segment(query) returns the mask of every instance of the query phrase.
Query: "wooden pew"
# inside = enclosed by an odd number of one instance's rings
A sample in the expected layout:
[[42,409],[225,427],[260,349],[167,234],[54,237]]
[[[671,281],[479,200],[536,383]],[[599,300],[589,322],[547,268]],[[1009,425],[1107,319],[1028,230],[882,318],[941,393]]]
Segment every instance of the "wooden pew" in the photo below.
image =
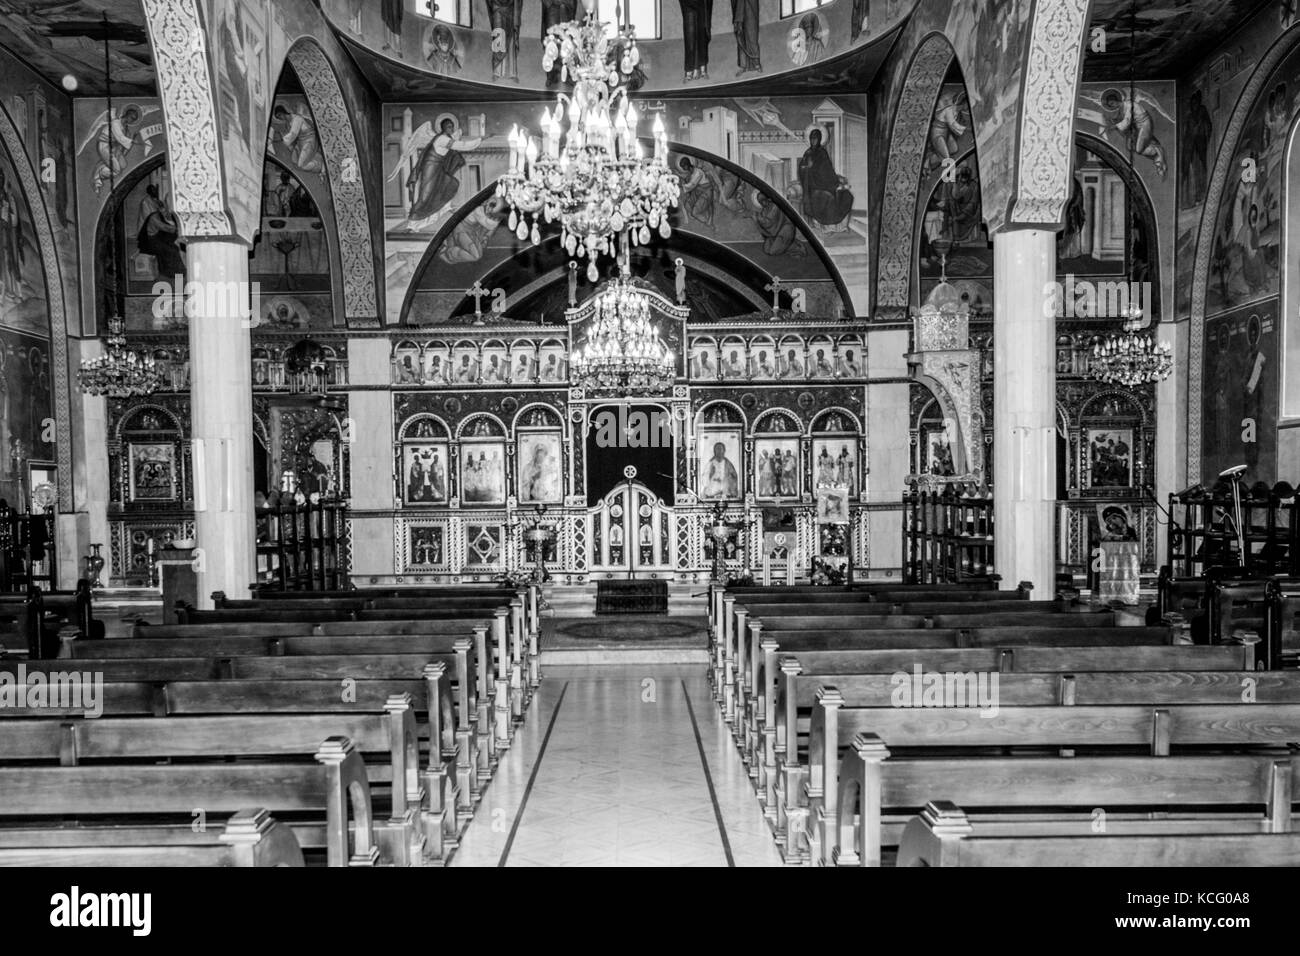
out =
[[929,801],[921,814],[908,823],[902,835],[897,866],[1138,866],[1147,867],[1300,866],[1300,833],[1206,833],[1159,835],[1014,836],[987,834],[984,825],[977,834],[964,812],[948,800]]
[[[403,609],[360,609],[300,608],[288,602],[257,601],[244,602],[255,606],[208,610],[198,610],[186,605],[178,606],[177,613],[180,625],[226,625],[273,623],[293,624],[366,623],[404,623],[410,620],[471,620],[485,616],[492,621],[493,639],[498,651],[498,681],[505,684],[513,721],[520,721],[534,689],[540,684],[540,671],[536,636],[526,634],[522,601],[516,596],[507,604],[483,605],[458,609],[433,610],[417,612]],[[344,628],[342,633],[361,633],[353,628]]]
[[[240,693],[250,694],[250,711],[260,698],[269,712],[320,710],[375,709],[362,693],[368,682],[417,681],[424,693],[413,693],[427,715],[430,739],[442,738],[441,748],[430,747],[426,777],[431,798],[453,800],[461,815],[468,818],[498,760],[488,702],[478,698],[473,688],[473,677],[452,679],[457,666],[465,666],[462,644],[454,657],[432,653],[389,655],[354,653],[331,656],[79,659],[75,661],[25,663],[0,659],[0,670],[19,680],[40,672],[50,688],[97,677],[103,682],[103,712],[138,713],[170,713],[165,687],[173,681],[200,682],[188,692],[204,687],[218,706],[227,698],[231,709],[238,706]],[[7,708],[4,715],[17,718],[28,713],[20,708]],[[344,690],[350,690],[357,707],[345,707]],[[155,689],[146,697],[137,685],[145,681]],[[50,706],[39,707],[36,716],[50,716]],[[398,686],[393,693],[413,692],[410,686]],[[56,713],[85,713],[80,707]],[[259,699],[258,682],[266,686]]]
[[[446,822],[429,814],[421,778],[418,742],[410,694],[387,699],[381,713],[338,712],[319,714],[281,714],[151,717],[102,717],[94,719],[32,719],[0,721],[0,762],[9,766],[55,764],[63,767],[96,766],[105,761],[202,760],[211,763],[228,758],[256,757],[282,759],[312,753],[321,739],[348,739],[358,756],[379,756],[380,761],[361,771],[367,781],[391,782],[390,815],[374,824],[380,863],[408,866],[423,861],[427,831],[442,832]],[[193,806],[209,809],[209,803],[201,801]],[[286,809],[267,800],[275,810]]]
[[[0,834],[21,818],[23,840],[44,840],[44,833],[63,826],[34,824],[31,817],[74,817],[85,824],[104,818],[143,817],[150,823],[134,826],[133,838],[144,845],[167,839],[166,833],[191,827],[195,807],[209,814],[234,814],[251,806],[264,806],[275,812],[303,812],[321,815],[324,828],[309,843],[324,844],[329,866],[371,866],[379,862],[366,768],[353,743],[346,737],[330,736],[313,749],[315,762],[195,763],[36,767],[0,767]],[[153,824],[161,817],[171,817],[176,823]]]
[[[787,806],[788,833],[799,853],[798,831],[807,833],[810,858],[829,864],[839,808],[841,751],[849,747],[860,762],[880,764],[891,750],[903,748],[956,748],[1057,747],[1143,750],[1155,757],[1169,757],[1173,747],[1264,748],[1283,749],[1300,741],[1300,704],[1260,704],[1053,706],[1000,707],[995,717],[986,717],[970,707],[845,707],[839,689],[828,685],[820,688],[809,731],[807,800],[808,828],[800,821],[805,809]],[[864,792],[870,802],[880,788],[872,782]],[[877,818],[870,809],[864,815],[870,827]],[[1016,794],[1002,794],[1007,803],[1016,803]],[[1287,763],[1288,801],[1291,766]]]
[[1144,647],[996,647],[922,651],[901,649],[805,651],[781,657],[779,665],[769,668],[776,682],[771,688],[764,684],[765,700],[762,717],[763,756],[757,782],[767,817],[782,840],[788,833],[786,807],[798,805],[808,765],[800,759],[799,736],[808,726],[818,686],[852,681],[860,675],[911,673],[918,665],[925,671],[968,673],[996,671],[1003,675],[1017,672],[1078,675],[1082,673],[1168,670],[1196,674],[1202,672],[1236,673],[1242,678],[1254,669],[1253,645]]
[[82,578],[74,591],[50,591],[32,587],[25,594],[0,594],[0,619],[9,625],[8,632],[13,634],[18,645],[25,645],[29,658],[53,657],[58,651],[60,630],[73,629],[85,639],[98,639],[104,636],[103,623],[94,619],[89,582]]
[[[1150,646],[1171,643],[1175,633],[1169,628],[1073,626],[1079,622],[1093,623],[1093,616],[1067,616],[1069,626],[951,627],[940,629],[887,630],[821,629],[784,629],[785,620],[781,620],[778,627],[764,628],[764,622],[752,622],[747,626],[748,640],[737,640],[737,662],[730,674],[733,683],[724,687],[723,701],[724,717],[741,736],[746,723],[753,734],[771,702],[778,652],[841,650],[878,648],[917,649],[948,647],[952,648],[994,646],[1005,648],[1034,645],[1056,647]],[[1016,618],[1027,621],[1037,617]]]
[[0,828],[0,867],[241,867],[245,866],[304,867],[303,853],[290,825],[274,820],[265,808],[239,810],[229,818],[221,831],[194,832],[193,827],[160,828],[84,825],[59,829]]

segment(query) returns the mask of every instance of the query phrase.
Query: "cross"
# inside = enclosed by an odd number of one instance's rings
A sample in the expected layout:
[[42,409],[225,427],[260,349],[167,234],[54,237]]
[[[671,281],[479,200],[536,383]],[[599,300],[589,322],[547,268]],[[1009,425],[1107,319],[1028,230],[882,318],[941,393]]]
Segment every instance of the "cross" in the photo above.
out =
[[483,288],[479,280],[478,279],[470,289],[466,290],[466,295],[474,298],[475,302],[475,312],[476,322],[481,322],[482,316],[481,303],[481,299],[492,294],[488,289]]
[[782,281],[778,276],[774,276],[771,282],[764,287],[767,291],[771,291],[773,295],[772,309],[775,311],[779,308],[779,295],[782,288]]

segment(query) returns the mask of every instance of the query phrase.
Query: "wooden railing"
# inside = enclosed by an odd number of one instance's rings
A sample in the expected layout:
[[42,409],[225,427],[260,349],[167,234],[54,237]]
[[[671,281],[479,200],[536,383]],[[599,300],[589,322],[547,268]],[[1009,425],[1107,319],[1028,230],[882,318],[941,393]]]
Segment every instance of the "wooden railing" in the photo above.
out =
[[903,580],[909,584],[957,583],[988,578],[993,572],[993,499],[987,496],[943,491],[920,490],[907,493],[904,498],[903,543]]
[[295,591],[337,590],[347,586],[347,507],[338,500],[301,501],[291,501],[256,509],[257,531],[257,589]]

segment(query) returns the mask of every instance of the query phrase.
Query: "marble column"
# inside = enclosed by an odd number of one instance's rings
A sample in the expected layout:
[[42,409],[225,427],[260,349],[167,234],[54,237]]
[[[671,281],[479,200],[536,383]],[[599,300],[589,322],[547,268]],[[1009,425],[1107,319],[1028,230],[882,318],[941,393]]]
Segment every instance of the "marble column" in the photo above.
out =
[[245,598],[255,579],[252,404],[249,304],[248,246],[236,240],[191,241],[187,248],[192,447],[197,549],[195,563],[201,607],[212,607],[211,593],[220,589],[233,598]]
[[1004,588],[1014,587],[1021,581],[1032,582],[1034,599],[1050,599],[1055,591],[1055,513],[1056,457],[1055,319],[1051,315],[1051,286],[1056,281],[1055,232],[1036,229],[1017,229],[998,232],[994,239],[994,458],[993,479],[995,534],[994,563]]

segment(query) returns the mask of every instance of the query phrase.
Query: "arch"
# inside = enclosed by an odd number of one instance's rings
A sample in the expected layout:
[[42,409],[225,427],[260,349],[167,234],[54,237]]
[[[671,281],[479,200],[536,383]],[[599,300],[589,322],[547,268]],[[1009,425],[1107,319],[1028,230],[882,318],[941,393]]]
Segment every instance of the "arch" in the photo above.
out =
[[879,230],[876,294],[876,308],[891,317],[902,318],[908,305],[914,229],[922,166],[930,123],[941,87],[956,54],[947,37],[936,31],[925,37],[916,50],[908,67],[888,140],[888,158]]
[[70,373],[67,343],[68,336],[67,313],[61,267],[55,247],[52,224],[33,168],[6,107],[0,103],[0,138],[18,177],[22,193],[35,230],[40,252],[47,304],[49,345],[55,374],[51,392],[55,415],[56,434],[55,453],[59,472],[58,491],[60,512],[72,512],[74,508],[72,490],[74,478],[71,448]]
[[171,410],[160,404],[146,402],[131,407],[119,420],[114,430],[114,440],[121,442],[125,433],[136,429],[128,428],[127,424],[147,412],[157,413],[164,417],[171,424],[160,429],[138,429],[142,431],[174,431],[179,438],[187,438],[185,429],[179,417]]
[[[502,419],[495,414],[488,412],[475,412],[468,415],[460,422],[455,431],[454,437],[459,442],[462,438],[469,437],[500,438],[509,439],[510,433]],[[487,436],[466,436],[465,431],[473,423],[481,420],[490,421],[499,431]]]
[[1021,84],[1017,158],[1014,174],[1014,197],[1009,219],[1016,225],[1056,229],[1060,227],[1064,207],[1069,197],[1073,160],[1072,137],[1089,0],[1035,0],[1032,26]]
[[[823,244],[796,209],[776,190],[744,168],[713,153],[681,143],[669,143],[669,153],[704,160],[736,176],[748,188],[756,189],[772,200],[773,204],[794,224],[801,240],[812,250],[840,298],[846,319],[854,317],[851,295],[841,273]],[[434,264],[437,253],[454,229],[468,216],[496,193],[497,184],[494,180],[459,207],[435,232],[412,273],[412,279],[406,289],[398,318],[399,325],[407,323],[419,280]],[[679,222],[674,228],[674,233],[679,232],[726,249],[732,255],[748,264],[755,273],[772,278],[766,270],[726,245],[696,232]],[[504,261],[493,266],[483,275],[488,275],[505,265]],[[643,145],[648,149],[652,144],[647,141]]]
[[[1142,427],[1148,427],[1149,423],[1146,410],[1140,398],[1130,390],[1122,388],[1111,388],[1098,392],[1089,398],[1080,409],[1078,419],[1080,423],[1089,418],[1119,418],[1134,417],[1139,421]],[[1108,398],[1119,399],[1129,407],[1132,411],[1116,415],[1104,415],[1090,411],[1094,405]]]
[[1222,198],[1230,173],[1236,172],[1236,154],[1243,128],[1262,90],[1274,71],[1300,42],[1300,22],[1285,31],[1262,56],[1239,96],[1221,140],[1205,198],[1198,229],[1192,281],[1191,310],[1189,320],[1188,357],[1186,473],[1182,477],[1199,476],[1202,465],[1202,395],[1204,372],[1204,335],[1206,291],[1215,230]]
[[538,426],[524,426],[526,427],[555,428],[564,429],[564,420],[559,411],[552,405],[540,401],[529,403],[520,408],[512,420],[512,430],[517,431],[521,424],[525,415],[535,410],[542,410],[550,419],[546,424]]
[[416,437],[409,434],[410,429],[420,422],[425,421],[432,422],[437,428],[441,429],[441,434],[433,436],[423,436],[423,440],[450,440],[452,431],[441,417],[433,413],[427,412],[418,412],[410,416],[402,422],[398,430],[397,439],[399,443]]
[[315,38],[303,37],[295,41],[286,58],[300,81],[314,119],[328,175],[329,191],[338,233],[344,315],[347,325],[360,328],[377,328],[380,324],[380,296],[369,209],[356,134],[334,67]]
[[[695,416],[695,422],[697,426],[703,424],[739,424],[744,425],[748,424],[748,419],[740,405],[736,402],[728,399],[711,399],[700,406]],[[706,412],[715,406],[724,408],[730,416],[734,413],[735,418],[729,418],[725,423],[710,423],[703,420]]]
[[[756,418],[752,427],[751,433],[755,435],[801,435],[803,418],[794,411],[783,406],[770,406],[762,411]],[[762,427],[769,419],[775,419],[782,417],[788,418],[795,427],[792,432],[766,429]]]
[[[828,406],[817,413],[809,423],[808,435],[821,434],[843,435],[852,434],[861,436],[865,434],[858,416],[848,409],[841,406]],[[819,422],[833,414],[844,415],[853,427],[846,430],[828,430],[819,432],[817,426]]]
[[194,37],[208,35],[198,0],[142,0],[163,109],[173,194],[173,208],[186,238],[237,237],[237,229],[230,213],[215,100],[215,80],[207,56],[208,45],[194,43]]

